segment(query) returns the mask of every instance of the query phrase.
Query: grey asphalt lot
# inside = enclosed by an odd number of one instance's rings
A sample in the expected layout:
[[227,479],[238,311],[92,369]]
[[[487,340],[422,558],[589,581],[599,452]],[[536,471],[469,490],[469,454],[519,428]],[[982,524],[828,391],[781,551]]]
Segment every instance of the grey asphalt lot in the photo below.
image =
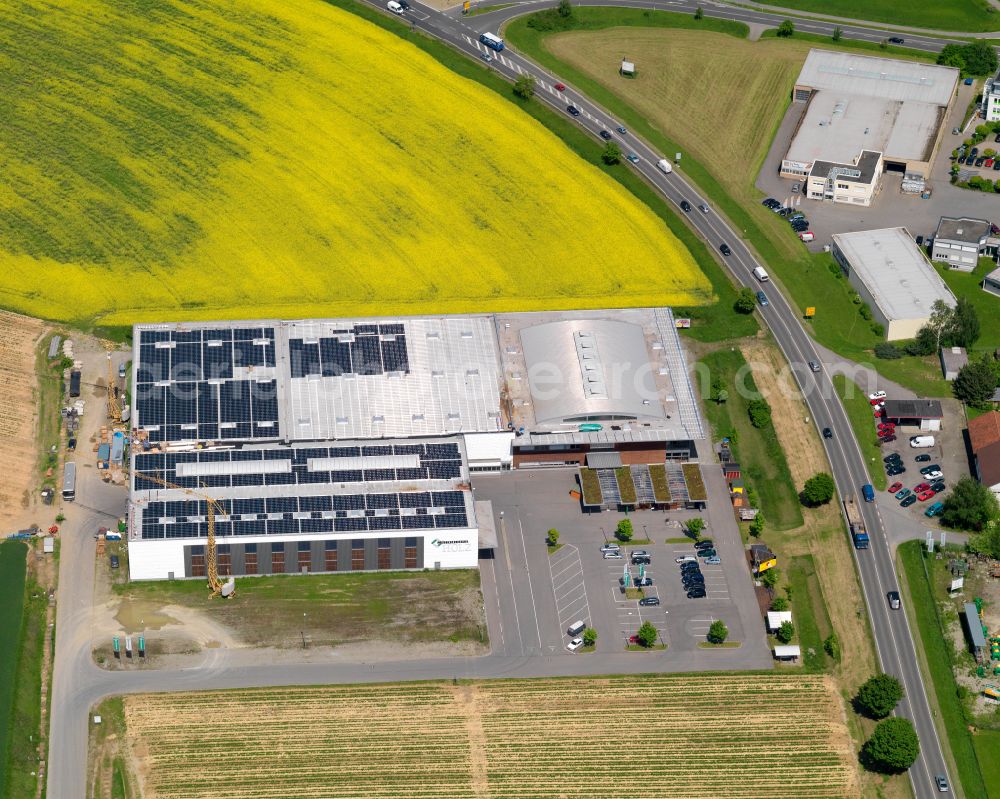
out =
[[[55,671],[53,685],[47,796],[68,799],[85,796],[88,712],[94,702],[107,695],[135,692],[444,678],[485,678],[704,670],[702,650],[687,652],[673,645],[655,661],[643,654],[602,652],[576,657],[542,653],[543,641],[558,630],[555,594],[551,598],[552,633],[537,626],[538,653],[374,664],[311,662],[297,666],[226,667],[224,653],[208,653],[203,666],[184,670],[111,673],[100,670],[91,662],[89,634],[94,568],[92,527],[121,512],[118,498],[112,509],[98,489],[81,491],[81,506],[94,509],[66,526],[61,559]],[[913,720],[921,741],[921,755],[909,772],[917,797],[936,796],[932,775],[947,772],[912,643],[905,610],[890,614],[882,597],[898,587],[885,531],[871,502],[861,509],[872,534],[872,549],[856,554],[880,660],[885,671],[901,677],[906,693],[897,713]],[[864,460],[853,439],[853,432],[825,372],[813,376],[803,365],[820,357],[777,284],[768,290],[771,305],[761,313],[790,363],[798,367],[797,375],[816,424],[835,428],[835,438],[825,442],[840,493],[854,493],[867,478]],[[480,31],[495,30],[505,20],[527,11],[556,5],[548,0],[466,19],[454,19],[415,2],[410,24],[475,58],[483,51],[476,40]],[[570,101],[582,110],[578,123],[592,135],[604,127],[615,128],[612,116],[571,88],[555,92],[556,77],[509,49],[490,63],[508,80],[526,72],[538,78],[538,98],[562,112]],[[750,273],[759,262],[725,220],[714,212],[688,217],[688,222],[715,250],[722,241],[730,244],[734,252],[724,263],[741,285],[755,285]],[[681,174],[662,175],[651,166],[661,156],[633,135],[629,146],[643,159],[636,169],[676,207],[684,198],[696,205],[704,198]],[[704,15],[776,26],[783,16],[713,3],[704,6]],[[617,5],[694,12],[697,2],[666,2],[579,0],[583,5]],[[882,30],[842,23],[843,37],[879,41],[886,35]],[[742,648],[711,653],[716,668],[734,668],[747,653]],[[906,45],[937,52],[948,39],[909,34]],[[527,629],[517,637],[525,652],[531,646],[531,625],[522,606],[513,608],[517,621]],[[797,29],[829,35],[838,22],[797,22]],[[707,614],[686,624],[692,635],[700,632]],[[730,592],[744,581],[728,581]],[[581,558],[585,573],[589,559]],[[382,2],[369,3],[380,10]]]

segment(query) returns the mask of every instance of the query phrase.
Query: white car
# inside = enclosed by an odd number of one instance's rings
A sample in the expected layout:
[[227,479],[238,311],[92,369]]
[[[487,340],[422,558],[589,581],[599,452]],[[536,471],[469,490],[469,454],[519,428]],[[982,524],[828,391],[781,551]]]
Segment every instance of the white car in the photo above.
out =
[[620,546],[616,543],[606,543],[601,546],[601,552],[620,551]]
[[884,391],[876,391],[868,396],[869,400],[878,400],[887,398],[887,393]]
[[943,478],[943,473],[938,470],[934,470],[924,475],[925,481],[929,482]]
[[611,551],[605,551],[603,555],[603,559],[623,559],[621,552],[617,550],[613,550]]
[[697,557],[691,555],[688,555],[675,558],[675,563],[697,562]]
[[574,652],[580,648],[583,644],[583,639],[579,637],[575,637],[569,642],[566,647],[569,652]]
[[394,0],[389,0],[386,5],[387,9],[391,12],[398,15],[403,15],[404,9],[401,4],[400,4]]

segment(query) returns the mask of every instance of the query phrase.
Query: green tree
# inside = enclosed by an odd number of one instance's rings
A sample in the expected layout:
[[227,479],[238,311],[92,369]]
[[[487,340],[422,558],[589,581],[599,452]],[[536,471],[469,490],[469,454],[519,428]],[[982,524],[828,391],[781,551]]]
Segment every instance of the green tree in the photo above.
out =
[[784,19],[779,25],[776,32],[778,37],[786,38],[794,35],[794,23],[789,19]]
[[982,76],[995,74],[998,67],[998,60],[996,52],[987,41],[979,39],[961,47],[964,64],[964,73],[971,75]]
[[570,0],[560,0],[558,7],[558,14],[565,19],[572,17],[573,11]]
[[946,526],[962,530],[979,531],[985,529],[990,522],[996,520],[1000,511],[996,497],[989,488],[969,477],[962,477],[955,484],[950,494],[943,502],[941,521]]
[[742,314],[751,314],[755,308],[755,295],[752,289],[746,287],[742,287],[739,292],[733,306],[735,311]]
[[993,395],[997,385],[997,378],[990,363],[985,358],[969,363],[962,367],[953,383],[953,393],[956,398],[975,407],[983,407]]
[[947,333],[948,341],[954,346],[969,347],[977,341],[980,336],[980,323],[975,308],[969,299],[964,296],[960,296],[951,317]]
[[640,627],[637,632],[637,639],[640,645],[646,648],[652,647],[656,642],[658,635],[657,629],[649,621],[645,621]]
[[787,611],[790,605],[787,599],[779,596],[774,598],[771,604],[771,610],[777,612]]
[[833,31],[832,36],[832,40],[836,42],[840,41],[842,37],[842,30],[840,26],[836,26]]
[[863,765],[870,770],[888,773],[901,773],[910,767],[919,756],[919,741],[912,724],[908,719],[898,717],[882,720],[875,729],[872,735],[864,745],[861,752]]
[[780,573],[776,567],[773,567],[759,574],[759,578],[763,586],[770,591],[773,591],[779,581]]
[[621,520],[617,525],[615,535],[618,539],[624,542],[630,541],[634,535],[634,528],[630,519],[626,518]]
[[615,165],[620,163],[622,155],[621,147],[617,143],[612,141],[607,143],[602,153],[601,157],[605,164],[610,165]]
[[903,688],[898,679],[890,675],[882,673],[871,677],[861,686],[854,700],[855,709],[872,719],[881,719],[889,716],[903,696]]
[[832,633],[824,640],[823,645],[824,650],[830,657],[836,661],[839,661],[841,656],[841,649],[839,639],[835,632]]
[[702,7],[699,5],[696,10],[694,15],[694,19],[701,20],[704,16]]
[[751,522],[749,526],[749,532],[751,536],[758,538],[761,536],[764,530],[764,518],[762,513],[758,510],[757,514]]
[[972,536],[968,544],[968,548],[972,552],[984,554],[996,559],[1000,559],[1000,525],[991,524],[982,533]]
[[591,647],[595,645],[598,635],[596,630],[591,627],[587,627],[582,634],[583,641],[585,646]]
[[964,58],[962,52],[962,46],[957,44],[946,44],[937,57],[937,64],[962,69],[964,68],[965,64]]
[[529,99],[534,96],[536,81],[532,75],[526,74],[521,74],[515,81],[513,88],[514,94],[523,99]]
[[549,547],[554,547],[558,545],[560,534],[558,530],[554,528],[547,530],[546,542]]
[[705,522],[703,518],[699,517],[694,517],[687,521],[686,526],[688,533],[697,540],[701,535],[705,527]]
[[728,629],[722,620],[716,619],[710,626],[707,637],[709,642],[715,644],[721,644],[727,640],[729,633]]
[[806,480],[800,496],[801,501],[805,506],[814,507],[828,503],[833,497],[835,493],[835,484],[833,478],[825,472],[821,472]]
[[765,428],[771,424],[771,409],[768,403],[762,399],[753,399],[747,405],[748,414],[752,425],[757,428]]
[[929,326],[926,325],[919,330],[915,339],[907,343],[904,348],[907,355],[924,356],[932,354],[936,351],[937,341],[937,332]]
[[775,634],[777,639],[781,642],[785,644],[789,643],[794,636],[794,627],[791,621],[783,621]]

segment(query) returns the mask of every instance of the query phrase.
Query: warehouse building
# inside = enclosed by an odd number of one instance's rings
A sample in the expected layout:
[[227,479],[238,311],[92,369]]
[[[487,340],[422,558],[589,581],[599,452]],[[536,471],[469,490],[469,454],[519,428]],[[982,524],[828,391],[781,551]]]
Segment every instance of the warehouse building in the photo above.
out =
[[884,327],[886,339],[890,341],[913,338],[922,326],[928,322],[935,302],[941,300],[951,307],[955,307],[956,299],[918,247],[906,229],[900,228],[833,234],[832,254],[864,302],[870,306],[874,320]]
[[630,464],[693,458],[704,432],[672,315],[668,309],[619,310],[384,319],[271,321],[138,325],[134,334],[132,480],[128,526],[131,578],[161,579],[203,576],[210,502],[217,534],[219,574],[228,574],[476,567],[478,550],[490,548],[496,533],[488,504],[473,502],[471,473],[585,462],[590,452],[615,453]]
[[812,48],[804,63],[793,90],[793,102],[808,103],[779,171],[784,178],[805,180],[808,197],[868,206],[875,194],[882,171],[927,175],[941,139],[942,129],[955,93],[960,71],[954,68]]

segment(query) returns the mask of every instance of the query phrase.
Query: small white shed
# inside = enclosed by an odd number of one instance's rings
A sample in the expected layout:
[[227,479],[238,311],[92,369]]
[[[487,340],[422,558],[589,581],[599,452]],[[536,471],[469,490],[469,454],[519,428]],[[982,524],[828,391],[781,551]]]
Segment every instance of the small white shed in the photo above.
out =
[[776,660],[783,661],[797,661],[800,657],[800,647],[797,645],[779,645],[774,647],[774,656]]
[[43,553],[49,554],[54,552],[54,537],[50,536],[43,537]]
[[767,614],[767,626],[770,633],[776,632],[784,622],[792,622],[792,611],[769,611]]
[[634,76],[635,72],[635,67],[634,63],[623,59],[621,63],[620,70],[620,74],[624,76]]

